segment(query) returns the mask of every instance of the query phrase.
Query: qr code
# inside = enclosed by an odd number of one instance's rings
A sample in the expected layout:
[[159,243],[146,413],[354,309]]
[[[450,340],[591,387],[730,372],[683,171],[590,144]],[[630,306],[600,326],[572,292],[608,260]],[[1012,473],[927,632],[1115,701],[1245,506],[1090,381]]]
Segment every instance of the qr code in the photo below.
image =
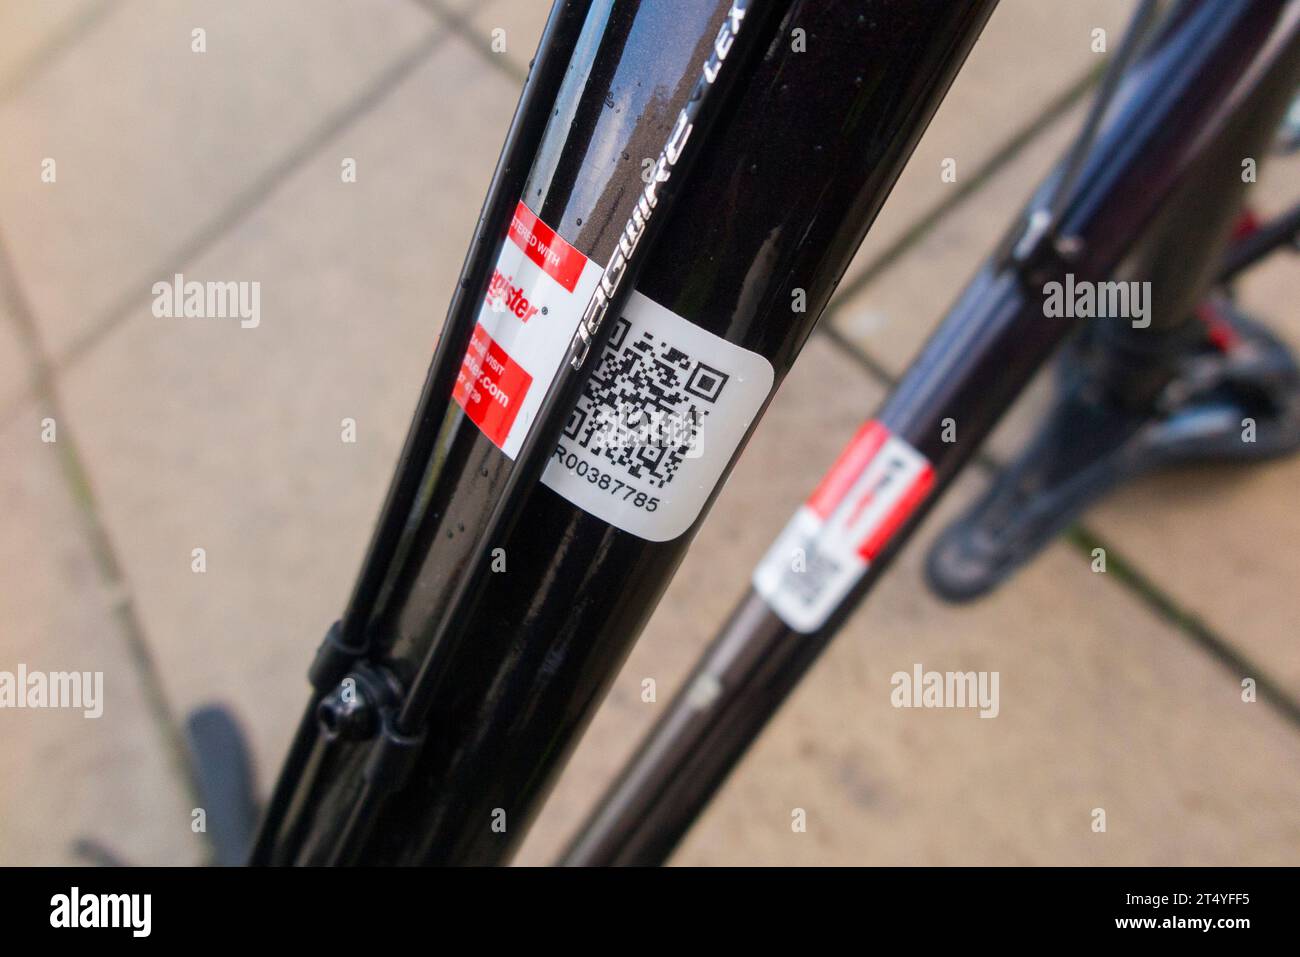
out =
[[842,569],[842,565],[831,556],[819,550],[812,539],[806,541],[805,567],[799,571],[788,567],[783,573],[780,587],[792,593],[804,608],[810,608],[820,601],[823,593]]
[[701,428],[728,383],[729,375],[698,360],[680,348],[646,331],[635,332],[626,318],[617,319],[607,347],[566,425],[565,434],[585,449],[622,468],[631,477],[656,488],[666,487],[678,472],[684,459],[701,455]]

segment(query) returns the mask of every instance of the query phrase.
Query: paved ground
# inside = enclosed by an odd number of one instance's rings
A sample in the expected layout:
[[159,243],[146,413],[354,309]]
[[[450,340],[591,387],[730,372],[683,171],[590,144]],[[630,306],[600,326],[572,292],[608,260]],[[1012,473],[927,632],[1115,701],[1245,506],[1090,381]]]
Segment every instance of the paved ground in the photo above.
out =
[[[105,712],[93,721],[71,712],[0,711],[0,863],[70,862],[84,837],[142,863],[203,860],[178,745],[178,716],[212,699],[232,703],[248,726],[262,775],[272,776],[305,694],[304,669],[320,633],[338,613],[374,517],[547,3],[542,0],[138,1],[11,0],[0,7],[0,490],[9,508],[0,538],[0,669],[103,670]],[[1300,670],[1298,461],[1249,470],[1211,469],[1143,481],[1090,514],[1076,540],[1062,540],[996,596],[967,609],[942,606],[920,584],[924,541],[987,480],[978,470],[967,477],[759,742],[680,850],[679,863],[1296,863],[1300,856]],[[1121,29],[1128,0],[1004,0],[856,261],[828,320],[839,334],[812,339],[519,857],[528,864],[548,861],[656,713],[638,694],[643,677],[656,677],[663,702],[742,589],[750,566],[913,352],[1077,123],[1078,96],[1097,66],[1091,31]],[[254,333],[205,324],[161,324],[150,315],[151,284],[174,273],[261,280],[263,323]],[[888,676],[917,662],[942,670],[998,670],[1002,676],[1001,716],[893,710]],[[1300,347],[1293,261],[1277,260],[1251,279],[1243,298]],[[1296,165],[1265,175],[1255,199],[1266,211],[1286,202]],[[1128,573],[1094,574],[1079,541],[1102,540]],[[1004,456],[1031,422],[1032,395],[991,444]],[[1240,699],[1243,676],[1279,691],[1251,704]],[[338,421],[355,417],[360,441],[339,443]],[[940,182],[939,162],[957,159],[958,183]],[[357,160],[357,183],[339,182],[343,159]],[[807,833],[791,832],[793,807],[808,811]],[[193,28],[206,29],[207,53],[191,53]],[[192,573],[193,548],[206,549],[207,572]],[[1092,809],[1106,809],[1106,833],[1092,831]],[[493,29],[505,28],[506,52],[491,51]],[[820,382],[840,382],[828,410]],[[41,179],[46,158],[56,160],[56,182]],[[823,427],[806,428],[815,400]],[[40,441],[52,418],[57,442]]]

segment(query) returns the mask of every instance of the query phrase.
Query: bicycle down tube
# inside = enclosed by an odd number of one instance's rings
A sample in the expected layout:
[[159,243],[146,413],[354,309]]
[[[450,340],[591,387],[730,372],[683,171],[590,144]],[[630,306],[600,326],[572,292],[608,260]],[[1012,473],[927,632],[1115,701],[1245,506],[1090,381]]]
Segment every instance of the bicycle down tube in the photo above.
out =
[[1177,5],[1127,75],[1051,231],[1036,228],[1063,173],[1050,175],[997,253],[983,266],[871,421],[857,434],[755,571],[751,588],[567,850],[561,862],[573,865],[654,864],[663,862],[772,715],[868,592],[1025,385],[1075,325],[1044,312],[1045,284],[1071,274],[1101,280],[1122,269],[1151,269],[1151,249],[1161,250],[1161,262],[1187,265],[1162,277],[1160,292],[1180,312],[1163,320],[1178,321],[1196,301],[1241,198],[1241,159],[1264,154],[1300,78],[1300,2],[1289,0],[1185,0]]
[[[454,382],[453,400],[424,462],[406,462],[408,493],[382,517],[381,529],[403,529],[400,544],[384,540],[385,574],[368,573],[365,591],[374,598],[361,641],[332,641],[323,653],[340,685],[321,692],[319,721],[305,717],[303,741],[277,792],[277,813],[264,824],[256,863],[495,863],[508,859],[655,605],[740,451],[800,349],[993,7],[996,0],[832,3],[786,0],[763,22],[760,3],[597,0],[590,3],[555,102],[524,104],[550,114],[520,197],[490,195],[484,211],[511,209],[482,230],[502,240],[476,245],[464,275],[483,277],[467,298],[480,304],[464,356],[439,353],[429,381]],[[747,57],[736,40],[735,80],[651,246],[627,306],[607,324],[608,343],[587,365],[585,388],[565,421],[544,422],[542,401],[604,266],[615,256],[627,222],[701,70],[712,71],[739,11],[754,20]],[[627,411],[655,412],[686,431],[685,441],[612,442],[596,423]],[[539,483],[502,502],[515,460],[534,429],[558,428],[560,438]],[[439,673],[419,728],[391,723],[434,655]],[[446,613],[459,583],[479,562],[492,562],[481,593],[450,622]],[[490,517],[506,509],[518,519],[499,541],[484,541]],[[354,826],[359,805],[369,821]]]

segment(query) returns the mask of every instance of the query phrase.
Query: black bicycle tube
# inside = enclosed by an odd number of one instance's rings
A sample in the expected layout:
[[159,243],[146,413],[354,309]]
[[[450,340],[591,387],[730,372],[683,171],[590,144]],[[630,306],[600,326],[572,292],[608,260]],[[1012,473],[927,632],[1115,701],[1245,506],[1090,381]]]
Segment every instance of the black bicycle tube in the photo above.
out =
[[1288,247],[1294,250],[1300,245],[1300,203],[1261,226],[1257,231],[1239,240],[1228,249],[1220,266],[1218,281],[1228,283],[1267,256],[1281,248]]
[[[643,190],[629,198],[621,236],[586,306],[575,333],[500,490],[474,550],[479,558],[468,563],[445,609],[430,631],[429,649],[395,719],[395,733],[405,735],[421,734],[442,682],[454,677],[447,665],[468,635],[462,624],[472,618],[490,577],[492,545],[509,538],[522,516],[520,506],[536,488],[571,412],[595,367],[591,355],[602,356],[615,324],[608,317],[622,314],[645,261],[728,94],[760,38],[765,39],[764,22],[778,10],[778,0],[731,0],[715,41],[699,65],[696,83],[679,111]],[[341,834],[331,863],[350,862],[365,843],[385,795],[368,778]]]
[[[636,285],[639,293],[703,329],[764,358],[781,381],[995,3],[861,1],[856,3],[795,2],[733,103],[719,119]],[[467,638],[443,663],[447,676],[429,708],[428,734],[407,785],[386,802],[355,860],[361,863],[490,863],[505,860],[519,841],[566,756],[635,639],[703,518],[707,503],[684,534],[654,542],[616,528],[539,484],[521,507],[521,527],[499,545],[509,557],[509,572],[492,576],[476,612],[460,626]],[[631,194],[642,188],[641,159],[655,156],[729,5],[702,12],[697,4],[658,2],[597,5],[588,20],[592,34],[577,45],[573,83],[556,105],[557,130],[544,141],[525,196],[538,217],[593,261],[607,263]],[[455,412],[435,451],[407,532],[414,561],[400,569],[375,618],[371,659],[411,688],[457,580],[477,555],[479,542],[512,464],[477,426]],[[330,787],[309,822],[298,861],[326,860],[360,778],[360,752],[344,749],[328,769]],[[498,810],[508,827],[493,828]]]
[[[405,683],[413,685],[423,651],[393,656],[391,634],[401,616],[411,615],[432,628],[437,611],[420,603],[428,594],[423,568],[451,568],[465,557],[464,543],[450,562],[434,536],[453,496],[480,519],[486,516],[511,465],[455,406],[436,429],[426,407],[449,408],[451,388],[436,393],[431,383],[455,382],[464,344],[438,350],[375,540],[384,539],[384,529],[400,530],[399,540],[386,539],[381,549],[373,541],[367,563],[353,596],[366,592],[374,604],[365,636],[385,635],[386,641],[366,643],[373,657],[376,647]],[[548,172],[552,180],[529,201],[549,221],[559,223],[554,207],[592,184],[579,178],[582,152],[602,126],[622,127],[626,144],[640,153],[648,141],[668,133],[652,122],[634,123],[630,112],[603,110],[604,86],[620,66],[619,53],[641,8],[636,0],[598,0],[567,21],[566,30],[551,34],[561,6],[554,9],[536,61],[535,76],[545,67],[551,80],[566,78],[566,97],[558,97],[558,82],[549,84],[545,95],[523,97],[512,128],[552,132],[550,142],[564,142],[564,153]],[[319,735],[300,734],[281,778],[285,805],[298,812],[286,826],[269,817],[254,863],[325,862],[351,856],[348,840],[361,794],[368,748],[332,740],[312,780],[300,779],[309,754],[320,756]],[[648,60],[649,49],[635,62],[639,78],[654,83],[655,90],[691,75],[714,38],[727,6],[706,9],[696,4],[688,11],[655,4],[660,23],[646,35],[660,41],[666,37],[681,41]],[[494,191],[487,202],[503,217],[495,231],[483,220],[480,227],[499,249],[511,218],[509,214],[526,192],[518,177],[536,176],[535,159],[546,154],[536,142],[530,154],[516,148],[498,172],[508,167],[518,189]],[[588,253],[608,254],[613,242],[596,231],[589,215],[586,230],[566,229]],[[496,252],[476,244],[473,269],[487,282]],[[492,457],[491,482],[475,481],[489,470],[466,468],[466,455]],[[456,291],[472,329],[481,294],[465,297]],[[443,476],[472,476],[469,487],[458,489]],[[630,171],[619,169],[620,185],[623,192],[634,181]],[[459,312],[453,309],[443,341],[448,343]],[[310,706],[302,726],[308,731],[316,725]],[[675,106],[684,101],[689,88],[675,90]],[[588,47],[574,51],[582,37],[588,37]],[[611,204],[609,197],[600,196],[602,208]],[[585,213],[589,207],[574,202],[575,209]]]
[[548,122],[547,105],[555,100],[592,0],[558,0],[552,9],[539,44],[539,53],[526,81],[455,290],[408,436],[399,458],[394,477],[354,590],[342,618],[345,643],[362,646],[369,639],[364,631],[381,588],[391,569],[392,562],[438,434],[446,421],[459,362],[468,347],[478,309],[489,280],[496,255],[505,240],[505,227],[518,199]]
[[[1186,4],[1127,85],[1126,101],[1105,127],[1064,208],[1062,230],[1068,245],[1045,238],[1034,255],[1012,258],[1029,219],[1024,215],[994,258],[978,274],[887,399],[875,420],[927,458],[934,468],[934,486],[824,623],[809,634],[792,629],[752,587],[568,848],[561,862],[570,865],[649,865],[663,862],[783,701],[886,569],[1010,404],[1073,326],[1043,315],[1042,284],[1071,270],[1086,276],[1106,276],[1141,241],[1146,224],[1155,223],[1169,197],[1186,196],[1189,175],[1203,170],[1206,156],[1222,158],[1224,140],[1244,132],[1243,147],[1266,142],[1300,75],[1300,3],[1282,0],[1207,0]],[[1234,189],[1222,188],[1217,214],[1230,210],[1238,197]],[[962,423],[955,442],[944,442],[942,423],[949,418]],[[1058,170],[1029,205],[1031,211],[1054,189]],[[1188,250],[1189,262],[1199,262],[1205,250]]]
[[[508,223],[547,125],[550,102],[554,101],[566,72],[575,42],[593,0],[558,0],[552,8],[501,151],[457,285],[450,302],[447,317],[381,512],[336,636],[341,644],[361,655],[369,643],[367,628],[383,585],[391,574],[394,559],[436,440],[447,418],[457,358],[464,354],[473,331],[475,317]],[[284,815],[296,792],[312,783],[302,779],[317,739],[316,707],[325,688],[316,688],[305,710],[263,816],[250,856],[251,864],[269,863]]]
[[778,11],[778,0],[732,0],[716,40],[699,66],[697,79],[657,157],[649,184],[627,200],[622,234],[583,313],[581,322],[503,486],[480,540],[478,563],[471,562],[431,641],[429,651],[404,702],[397,725],[408,732],[424,726],[430,702],[438,694],[439,682],[450,674],[442,665],[456,650],[444,646],[454,636],[464,638],[458,621],[471,615],[490,569],[488,558],[492,543],[508,539],[521,515],[521,502],[533,492],[594,365],[589,358],[602,355],[614,325],[607,317],[621,314],[658,236],[725,101],[759,40],[768,38],[763,23]]

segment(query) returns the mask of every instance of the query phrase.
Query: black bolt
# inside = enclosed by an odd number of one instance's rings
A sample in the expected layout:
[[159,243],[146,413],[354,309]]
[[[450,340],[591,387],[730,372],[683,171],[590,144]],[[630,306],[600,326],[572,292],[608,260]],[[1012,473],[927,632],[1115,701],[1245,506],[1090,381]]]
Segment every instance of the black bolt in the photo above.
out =
[[356,677],[351,675],[322,699],[317,708],[317,718],[328,735],[351,741],[363,740],[373,736],[378,729],[378,717],[373,703]]

